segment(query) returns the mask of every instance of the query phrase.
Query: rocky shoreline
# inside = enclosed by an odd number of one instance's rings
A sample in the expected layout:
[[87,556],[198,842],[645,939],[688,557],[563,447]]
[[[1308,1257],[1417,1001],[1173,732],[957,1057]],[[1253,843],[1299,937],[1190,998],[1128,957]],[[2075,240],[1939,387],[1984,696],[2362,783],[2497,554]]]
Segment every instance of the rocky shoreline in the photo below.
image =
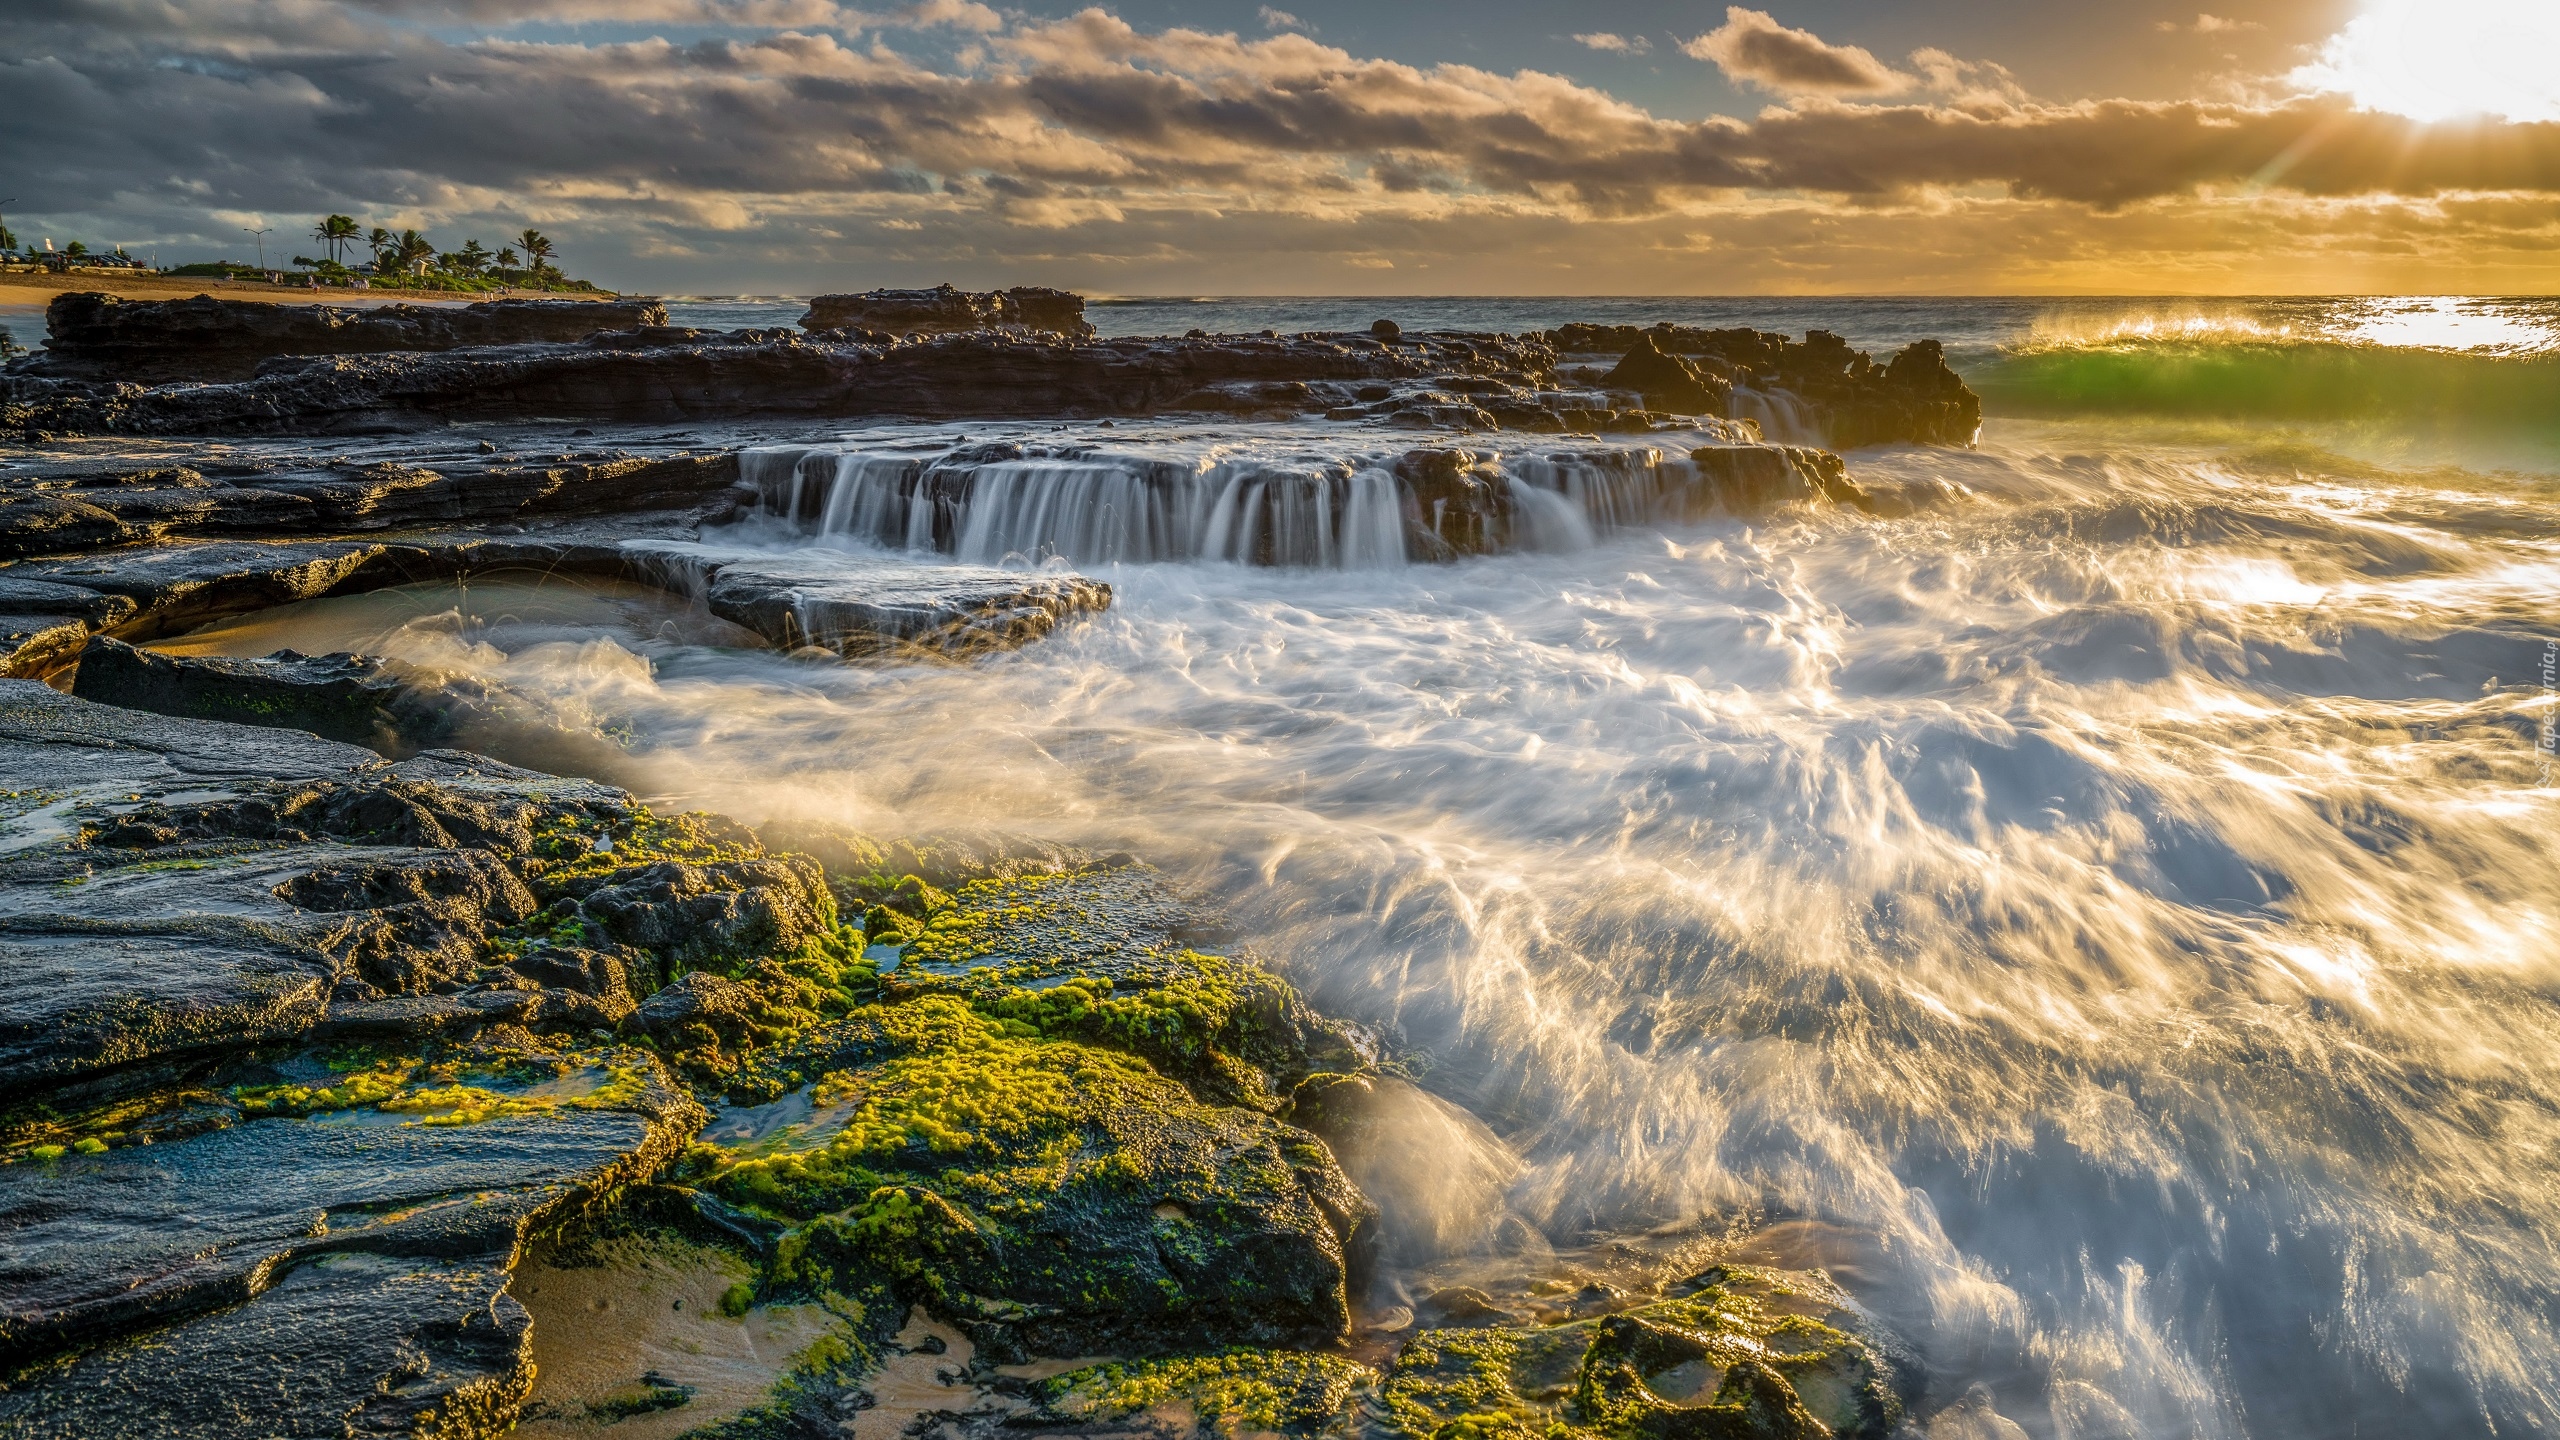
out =
[[[658,811],[611,783],[611,757],[537,736],[504,688],[373,655],[188,655],[154,643],[301,602],[517,572],[649,588],[810,664],[1018,647],[1111,603],[1109,587],[1070,572],[743,543],[747,523],[799,524],[817,452],[640,424],[742,415],[1334,417],[1389,429],[1587,434],[1573,463],[1645,478],[1686,514],[1806,504],[1889,510],[1825,450],[1762,443],[1734,399],[1782,387],[1849,433],[1965,441],[1980,412],[1932,346],[1879,365],[1840,346],[1731,332],[1082,340],[1053,292],[1010,292],[1011,308],[924,292],[961,334],[685,332],[645,323],[567,340],[484,329],[569,323],[524,311],[439,322],[456,346],[300,356],[273,346],[381,343],[414,316],[363,327],[289,316],[240,332],[198,308],[183,344],[68,306],[97,344],[12,370],[5,427],[29,439],[0,473],[0,1168],[0,1436],[888,1436],[1317,1434],[1438,1440],[1893,1436],[1925,1392],[1923,1367],[1825,1275],[1738,1264],[1721,1235],[1681,1232],[1588,1255],[1523,1250],[1459,1284],[1384,1286],[1377,1188],[1404,1162],[1377,1139],[1429,1058],[1320,1013],[1141,858],[979,833],[895,839]],[[1405,555],[1420,561],[1501,550],[1536,519],[1495,451],[1442,442],[1381,449],[1369,470],[1300,476],[1318,498],[1384,476]],[[981,476],[1091,463],[1099,440],[954,441],[881,482],[926,549],[959,550],[954,520]],[[81,436],[354,435],[376,442],[72,440]],[[1657,431],[1714,437],[1683,456],[1596,441]],[[539,753],[590,779],[502,763]]]

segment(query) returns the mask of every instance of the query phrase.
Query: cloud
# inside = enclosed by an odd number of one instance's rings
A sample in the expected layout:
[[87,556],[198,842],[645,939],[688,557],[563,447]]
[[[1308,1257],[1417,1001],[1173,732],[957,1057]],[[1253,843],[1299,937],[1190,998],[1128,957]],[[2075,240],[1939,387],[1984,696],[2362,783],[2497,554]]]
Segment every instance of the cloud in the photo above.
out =
[[1577,43],[1596,51],[1633,55],[1650,53],[1651,41],[1642,35],[1626,36],[1608,32],[1578,33],[1572,37]]
[[1259,19],[1266,30],[1276,31],[1287,30],[1303,30],[1309,28],[1299,17],[1292,13],[1266,5],[1258,10]]
[[1861,47],[1831,45],[1808,31],[1784,28],[1769,13],[1731,6],[1724,25],[1682,44],[1682,50],[1695,58],[1712,62],[1731,80],[1786,94],[1872,95],[1891,94],[1910,88],[1911,78],[1892,69]]
[[[1010,265],[1066,266],[1109,288],[1210,284],[1220,264],[1229,288],[1360,278],[1349,257],[1395,258],[1401,275],[1470,255],[1484,286],[1608,287],[1633,264],[1669,285],[1714,286],[1714,273],[1663,267],[1700,233],[1729,246],[1751,220],[1770,284],[1919,285],[1885,261],[1895,225],[1985,224],[1979,288],[2104,273],[2107,235],[2140,236],[2141,256],[2199,255],[2240,233],[2264,249],[2228,262],[2263,286],[2314,240],[2392,273],[2543,290],[2560,278],[2560,125],[2426,126],[2323,96],[2269,103],[2031,99],[1997,64],[1917,51],[1904,101],[1806,95],[1749,118],[1670,119],[1562,75],[1366,58],[1302,35],[1140,29],[1100,9],[1041,21],[947,0],[899,13],[980,33],[959,56],[926,63],[866,37],[788,28],[692,39],[528,40],[506,32],[462,41],[330,0],[78,0],[116,25],[0,18],[0,146],[15,158],[16,228],[104,241],[237,244],[224,216],[355,214],[369,222],[492,235],[535,222],[586,253],[670,266],[752,254],[810,280],[838,253],[1000,279]],[[2070,244],[2028,264],[2031,235]],[[2299,244],[2283,240],[2285,215],[2309,217]],[[1519,255],[1518,279],[1503,281],[1497,251]]]

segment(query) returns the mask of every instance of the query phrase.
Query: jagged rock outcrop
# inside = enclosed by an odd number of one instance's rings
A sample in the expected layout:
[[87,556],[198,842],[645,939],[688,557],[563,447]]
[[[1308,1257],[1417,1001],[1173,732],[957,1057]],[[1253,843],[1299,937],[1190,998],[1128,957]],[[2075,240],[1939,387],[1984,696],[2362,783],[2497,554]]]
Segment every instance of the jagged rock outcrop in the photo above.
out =
[[1732,384],[1658,348],[1654,336],[1642,333],[1602,381],[1605,386],[1635,391],[1643,396],[1648,407],[1685,414],[1722,414],[1729,401]]
[[1084,317],[1084,297],[1067,291],[1040,287],[1018,287],[996,292],[964,292],[946,284],[923,290],[883,289],[860,293],[816,296],[798,323],[803,329],[835,331],[867,330],[896,335],[964,333],[1006,329],[1057,335],[1072,339],[1091,339],[1095,331]]
[[1730,417],[1753,412],[1740,397],[1786,394],[1819,427],[1822,442],[1838,449],[1881,443],[1970,444],[1981,426],[1981,401],[1946,364],[1942,345],[1936,340],[1913,342],[1882,365],[1829,331],[1809,331],[1801,342],[1747,328],[1708,329],[1663,323],[1652,326],[1573,324],[1544,335],[1562,355],[1618,357],[1604,384],[1642,392],[1649,402],[1676,411],[1691,403]]
[[526,343],[576,341],[598,332],[666,323],[665,307],[654,300],[614,301],[507,299],[461,305],[305,306],[224,300],[208,296],[157,302],[86,292],[58,294],[48,305],[46,350],[27,367],[34,374],[144,382],[245,380],[264,362],[278,357],[432,351]]

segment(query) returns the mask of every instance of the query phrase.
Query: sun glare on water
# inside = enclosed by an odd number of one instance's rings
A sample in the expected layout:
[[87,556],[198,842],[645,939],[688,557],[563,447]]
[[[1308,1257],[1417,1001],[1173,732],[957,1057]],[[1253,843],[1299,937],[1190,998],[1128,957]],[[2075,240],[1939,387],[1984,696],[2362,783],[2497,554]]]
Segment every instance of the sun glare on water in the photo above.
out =
[[2347,94],[2361,107],[2430,122],[2486,115],[2515,122],[2560,121],[2560,0],[2371,0],[2364,11],[2324,46],[2318,61],[2294,73],[2294,81],[2313,89]]

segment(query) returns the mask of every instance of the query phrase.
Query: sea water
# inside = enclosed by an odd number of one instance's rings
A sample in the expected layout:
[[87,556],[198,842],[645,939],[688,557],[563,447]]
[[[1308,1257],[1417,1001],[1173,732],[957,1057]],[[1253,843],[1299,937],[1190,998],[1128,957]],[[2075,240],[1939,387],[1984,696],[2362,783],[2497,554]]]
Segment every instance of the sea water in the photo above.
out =
[[[1878,349],[1947,336],[1991,418],[1974,449],[1883,447],[1849,453],[1862,484],[1919,498],[1893,519],[1819,505],[1706,515],[1622,514],[1451,564],[1254,565],[1034,549],[1015,564],[1076,563],[1116,589],[1108,612],[1017,652],[964,666],[816,664],[784,654],[616,636],[608,627],[510,648],[452,623],[383,620],[377,647],[460,658],[609,731],[662,801],[893,832],[978,824],[1127,849],[1217,899],[1255,948],[1327,1009],[1385,1029],[1427,1063],[1411,1143],[1372,1178],[1396,1262],[1365,1302],[1374,1308],[1468,1258],[1690,1226],[1781,1235],[1793,1263],[1825,1263],[1915,1346],[1930,1376],[1922,1430],[1940,1436],[2454,1436],[2560,1429],[2560,326],[2549,303],[2374,301],[1156,301],[1096,306],[1104,330],[1526,329],[1575,318],[1830,329]],[[1322,424],[812,428],[805,442],[846,453],[929,452],[1003,433],[1155,451],[1186,466],[1329,453],[1348,466],[1394,442]],[[768,515],[758,543],[898,544]],[[1567,442],[1444,436],[1511,465]]]

